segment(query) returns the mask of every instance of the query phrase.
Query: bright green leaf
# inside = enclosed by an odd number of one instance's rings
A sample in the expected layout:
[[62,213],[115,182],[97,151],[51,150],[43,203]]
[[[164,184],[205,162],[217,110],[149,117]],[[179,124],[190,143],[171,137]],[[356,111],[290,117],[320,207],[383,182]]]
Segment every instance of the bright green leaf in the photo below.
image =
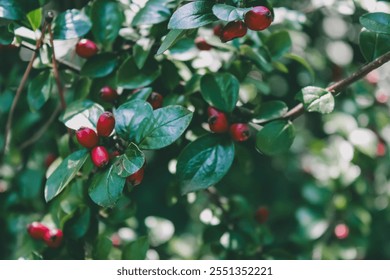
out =
[[133,143],[131,143],[126,149],[124,153],[120,156],[119,156],[114,164],[114,172],[121,177],[125,178],[136,172],[143,166],[145,162],[145,158],[143,152]]
[[362,30],[360,34],[359,41],[360,49],[363,55],[367,61],[372,61],[382,55],[390,51],[390,35],[388,34],[377,33],[367,30]]
[[259,123],[263,122],[268,121],[282,117],[288,110],[287,106],[284,102],[280,101],[270,101],[268,102],[262,103],[260,109],[258,113],[254,119],[254,122],[259,122]]
[[309,112],[317,112],[325,114],[332,112],[334,108],[334,98],[332,93],[322,88],[310,86],[304,88],[297,94],[296,99],[303,103],[305,109]]
[[276,32],[272,33],[268,39],[267,40],[266,45],[273,59],[278,59],[290,51],[292,46],[292,42],[290,36],[288,32],[284,30],[283,30]]
[[76,175],[83,165],[87,158],[88,158],[89,154],[87,150],[83,149],[75,152],[70,155],[61,162],[61,163],[57,168],[50,176],[47,180],[45,188],[45,199],[47,202],[51,200],[63,191],[64,189]]
[[81,100],[72,103],[68,106],[63,114],[60,119],[67,127],[71,129],[76,130],[83,126],[84,127],[95,128],[99,117],[104,112],[104,108],[100,105],[89,100]]
[[259,130],[256,136],[256,148],[262,153],[269,155],[275,155],[287,152],[292,144],[294,140],[295,136],[295,131],[292,123],[288,121],[281,120],[277,120],[269,123],[264,126],[261,130]]
[[157,24],[165,21],[169,19],[171,13],[167,5],[172,0],[150,0],[146,2],[144,7],[140,9],[133,19],[132,26]]
[[244,19],[244,14],[252,8],[237,8],[237,7],[224,4],[215,4],[212,8],[212,10],[214,14],[218,19],[229,22],[233,21],[242,20]]
[[270,55],[265,52],[267,51],[263,49],[262,51],[255,52],[252,47],[251,47],[247,45],[244,45],[240,46],[240,51],[241,55],[247,58],[253,62],[259,69],[267,73],[272,72],[273,68],[271,64],[271,57],[268,56]]
[[168,34],[166,36],[156,54],[156,55],[160,55],[170,48],[171,47],[182,37],[186,34],[186,30],[174,29],[172,30],[170,30]]
[[49,98],[54,84],[54,78],[49,70],[45,70],[36,76],[29,84],[28,88],[27,99],[29,106],[32,111],[37,111],[42,108],[42,107],[46,102]]
[[54,39],[63,40],[71,39],[75,38],[79,38],[86,34],[91,30],[92,24],[90,20],[87,15],[80,11],[75,9],[71,9],[73,10],[68,10],[60,14],[54,19],[53,24],[54,24],[53,33]]
[[207,188],[217,183],[225,176],[233,162],[235,153],[234,143],[230,139],[217,135],[210,134],[202,137],[189,144],[182,152],[178,158],[177,169],[177,174],[181,183],[181,192],[184,194]]
[[362,26],[369,30],[377,33],[381,33],[390,34],[390,14],[385,13],[381,12],[377,12],[373,13],[369,13],[362,16],[359,19]]
[[40,8],[35,10],[34,10],[30,12],[27,14],[27,18],[31,26],[34,31],[38,29],[40,27],[42,19],[42,8]]

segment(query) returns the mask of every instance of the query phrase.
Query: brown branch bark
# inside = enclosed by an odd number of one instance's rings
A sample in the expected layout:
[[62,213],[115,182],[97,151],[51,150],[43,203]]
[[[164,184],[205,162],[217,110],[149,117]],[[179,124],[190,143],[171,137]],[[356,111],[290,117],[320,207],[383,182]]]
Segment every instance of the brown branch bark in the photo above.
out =
[[22,92],[27,81],[29,75],[32,69],[33,63],[42,45],[46,30],[49,24],[45,21],[43,25],[41,30],[41,34],[40,38],[36,41],[36,45],[30,61],[25,71],[18,88],[12,103],[6,124],[6,126],[4,136],[4,145],[2,151],[2,155],[3,155],[7,152],[10,141],[11,135],[11,131],[13,120],[14,113]]
[[[369,73],[374,70],[378,68],[389,61],[390,61],[390,52],[387,53],[379,57],[373,61],[367,64],[359,69],[350,76],[335,83],[326,88],[330,93],[335,94],[342,91],[348,87],[352,84],[361,79]],[[293,120],[295,119],[304,113],[304,107],[302,102],[291,109],[284,115],[283,115],[282,119],[286,119]]]

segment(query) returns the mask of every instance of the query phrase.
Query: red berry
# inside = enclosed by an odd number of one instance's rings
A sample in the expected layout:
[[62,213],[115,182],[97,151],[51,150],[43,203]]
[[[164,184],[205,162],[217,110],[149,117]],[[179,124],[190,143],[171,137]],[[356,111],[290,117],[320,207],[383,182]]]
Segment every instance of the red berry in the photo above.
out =
[[201,50],[207,51],[212,49],[212,46],[208,44],[204,38],[200,37],[199,37],[195,39],[195,44],[198,49]]
[[50,153],[46,156],[45,161],[45,165],[47,168],[56,160],[57,156],[55,154],[51,153]]
[[152,105],[153,109],[157,109],[162,107],[163,101],[163,96],[161,94],[154,92],[152,92],[147,101]]
[[102,168],[108,164],[109,160],[109,155],[105,147],[101,146],[96,146],[98,147],[93,148],[91,152],[91,157],[94,164],[96,166],[99,168]]
[[223,25],[219,24],[217,25],[213,28],[213,32],[215,36],[220,36],[222,30],[222,26]]
[[377,156],[381,157],[385,155],[386,153],[386,147],[385,143],[384,143],[381,141],[379,141],[377,145]]
[[253,30],[258,31],[264,30],[270,26],[273,20],[273,17],[271,12],[267,7],[263,6],[257,6],[252,8],[252,10],[248,11],[245,15],[245,20],[244,18],[245,23],[249,29]]
[[224,26],[220,33],[220,38],[222,42],[226,42],[231,40],[245,36],[247,32],[247,28],[243,21],[234,21],[233,22],[229,22],[226,26]]
[[107,102],[111,102],[115,101],[118,97],[118,94],[116,90],[108,86],[104,86],[100,91],[100,96],[103,101]]
[[261,224],[265,223],[268,219],[269,214],[269,210],[265,207],[259,207],[256,212],[255,214],[255,218],[258,223]]
[[243,123],[235,123],[230,126],[230,134],[233,140],[239,142],[245,141],[249,138],[250,134],[249,126],[247,124]]
[[110,112],[103,112],[105,113],[101,114],[98,120],[97,125],[97,132],[99,136],[101,136],[108,137],[112,132],[115,126],[115,119],[112,113]]
[[344,239],[348,237],[349,233],[349,229],[347,225],[343,224],[339,224],[335,227],[334,232],[335,236],[339,239]]
[[229,130],[229,125],[227,117],[225,113],[218,110],[214,107],[209,106],[208,111],[208,117],[209,115],[208,121],[211,132],[212,131],[216,133],[223,133]]
[[50,230],[46,227],[46,226],[38,222],[34,222],[30,224],[29,224],[27,228],[28,233],[32,238],[37,239],[43,239],[45,234]]
[[85,127],[82,127],[76,131],[76,136],[79,143],[86,148],[90,148],[88,149],[95,147],[98,143],[98,137],[95,131],[89,128]]
[[127,177],[126,181],[130,183],[131,185],[136,186],[140,184],[141,184],[142,181],[144,176],[144,171],[145,165],[138,170],[138,171]]
[[88,39],[81,39],[76,45],[76,54],[81,57],[84,58],[89,58],[93,56],[98,52],[98,48],[96,44],[92,41]]
[[43,238],[43,239],[47,246],[51,247],[52,248],[58,248],[62,243],[63,238],[63,234],[62,230],[58,229],[54,229],[46,232]]

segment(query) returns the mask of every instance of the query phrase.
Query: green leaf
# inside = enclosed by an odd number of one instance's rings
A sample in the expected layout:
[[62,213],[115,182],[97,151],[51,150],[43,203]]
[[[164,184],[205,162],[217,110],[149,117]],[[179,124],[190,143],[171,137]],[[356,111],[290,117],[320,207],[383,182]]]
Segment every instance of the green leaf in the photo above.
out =
[[235,150],[233,141],[220,135],[210,134],[197,139],[191,143],[183,150],[178,159],[177,168],[177,174],[181,183],[181,192],[184,194],[207,188],[219,182],[225,175],[228,171],[234,160]]
[[390,36],[390,14],[385,13],[381,12],[376,12],[374,13],[369,13],[362,16],[361,16],[359,20],[362,25],[362,26],[371,31],[378,33],[382,33],[389,34]]
[[145,25],[151,25],[160,23],[165,21],[169,19],[171,13],[167,5],[172,0],[148,0],[144,7],[140,9],[133,19],[132,26]]
[[110,44],[114,42],[118,35],[124,19],[123,12],[119,3],[114,1],[98,0],[93,3],[91,10],[92,32],[94,36],[95,41],[104,45]]
[[97,204],[103,207],[113,207],[121,196],[125,183],[126,179],[121,177],[115,173],[115,168],[116,162],[104,170],[97,173],[93,176],[91,183],[88,190],[90,198]]
[[83,66],[80,73],[81,75],[96,78],[104,77],[112,73],[115,68],[117,64],[117,59],[114,53],[102,53],[94,56],[88,59]]
[[54,24],[53,33],[54,39],[63,40],[78,38],[83,36],[89,32],[92,26],[91,22],[87,15],[80,11],[75,9],[71,9],[73,10],[68,10],[58,15],[54,20]]
[[139,131],[140,125],[143,123],[148,123],[153,117],[153,109],[149,103],[139,99],[136,99],[123,104],[114,111],[115,120],[116,120],[115,126],[115,130],[117,134],[126,140],[132,141],[140,137],[142,131]]
[[52,174],[48,177],[45,187],[45,194],[44,192],[46,202],[48,202],[61,193],[74,177],[81,168],[85,162],[89,155],[87,150],[83,149],[75,152],[70,155],[61,162],[61,163]]
[[271,62],[271,59],[268,54],[266,54],[265,50],[261,51],[255,52],[253,48],[247,45],[244,45],[240,46],[240,54],[245,57],[252,61],[259,69],[267,73],[271,72],[273,69]]
[[267,38],[266,46],[267,46],[272,58],[274,59],[278,59],[282,57],[282,56],[290,51],[292,46],[292,42],[290,36],[288,32],[284,30],[283,30],[276,32],[272,33],[268,39]]
[[14,36],[13,25],[11,24],[7,25],[0,26],[0,44],[4,45],[8,45],[11,44],[14,38]]
[[149,242],[146,236],[141,236],[143,237],[140,237],[136,240],[131,242],[124,247],[122,253],[122,259],[125,260],[144,260],[146,257],[147,252],[149,248]]
[[34,10],[38,9],[40,6],[40,2],[37,0],[0,0],[0,18],[2,18],[12,20],[20,20],[24,19],[26,14],[31,11]]
[[92,248],[92,258],[95,260],[107,260],[112,247],[112,241],[108,238],[105,236],[99,236],[99,237],[95,243]]
[[145,158],[143,152],[133,143],[131,143],[126,149],[125,153],[117,158],[116,162],[114,164],[114,172],[119,176],[125,178],[136,172],[143,166],[145,162]]
[[244,20],[244,14],[248,11],[252,9],[250,8],[237,8],[237,7],[224,4],[215,4],[212,8],[213,13],[218,19],[229,22],[231,21]]
[[148,57],[150,53],[152,47],[155,41],[154,39],[146,38],[141,38],[141,39],[137,41],[133,48],[133,56],[136,64],[139,69],[143,68]]
[[363,30],[360,34],[359,41],[360,49],[363,55],[367,61],[372,61],[382,55],[390,51],[390,35],[388,34],[378,33],[367,30]]
[[36,76],[30,83],[28,87],[27,99],[29,106],[32,111],[37,111],[42,108],[42,107],[46,102],[49,98],[54,84],[54,79],[50,71],[51,70],[45,70]]
[[292,123],[288,121],[281,120],[277,120],[267,124],[257,133],[256,138],[256,148],[262,153],[269,155],[275,155],[287,152],[292,144],[294,140],[295,136],[295,131]]
[[334,98],[331,92],[330,92],[325,89],[317,87],[309,86],[304,88],[297,94],[296,99],[303,103],[305,109],[309,112],[317,112],[325,114],[332,112],[334,108]]
[[262,104],[258,113],[254,119],[254,122],[258,122],[259,123],[263,122],[268,121],[282,117],[288,110],[287,106],[284,102],[280,101],[270,101]]
[[80,127],[84,127],[95,128],[99,117],[104,112],[104,108],[100,105],[89,100],[81,100],[72,103],[68,106],[63,114],[59,119],[69,128],[75,130],[79,129]]
[[155,61],[151,60],[146,61],[144,67],[140,69],[137,66],[133,57],[129,57],[129,58],[125,60],[118,70],[117,76],[117,80],[118,86],[128,89],[134,89],[147,86],[157,79],[160,74],[160,70],[157,63]]
[[76,240],[82,238],[87,232],[89,228],[90,224],[91,212],[89,207],[84,206],[77,208],[77,210],[73,213],[71,215],[67,220],[64,226],[64,234],[68,237]]
[[158,109],[153,112],[153,120],[151,125],[143,136],[143,138],[140,144],[140,148],[145,149],[159,149],[168,146],[174,142],[182,135],[189,125],[192,119],[193,113],[187,109],[181,106],[177,105],[173,105]]
[[239,83],[235,76],[229,73],[223,73],[219,74],[207,74],[203,76],[200,82],[201,93],[206,102],[215,107],[223,111],[228,112],[233,111],[235,107],[238,100],[239,92]]
[[200,27],[208,24],[213,22],[217,20],[217,17],[213,14],[212,9],[214,3],[211,1],[197,1],[186,4],[175,11],[170,20],[168,24],[168,29],[191,29]]
[[312,79],[314,80],[315,76],[314,70],[313,69],[310,65],[304,58],[299,56],[295,54],[289,53],[290,54],[285,54],[284,57],[288,58],[297,62],[303,66],[309,73]]
[[156,54],[156,55],[160,55],[170,48],[171,47],[181,38],[186,34],[186,30],[177,29],[173,29],[172,31],[171,29],[164,39]]
[[146,101],[149,97],[151,94],[153,90],[151,87],[147,87],[139,90],[138,91],[131,94],[128,99],[129,101],[138,99]]
[[42,19],[42,8],[38,8],[38,9],[32,11],[27,14],[27,18],[31,26],[34,31],[38,29],[40,27]]

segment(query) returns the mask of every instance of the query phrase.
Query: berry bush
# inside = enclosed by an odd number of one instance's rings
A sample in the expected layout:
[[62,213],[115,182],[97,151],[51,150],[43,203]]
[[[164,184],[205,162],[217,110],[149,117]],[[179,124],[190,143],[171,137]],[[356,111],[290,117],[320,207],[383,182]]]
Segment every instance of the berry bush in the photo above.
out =
[[390,244],[387,233],[390,228],[389,192],[390,96],[390,24],[390,2],[374,0],[305,1],[263,0],[210,0],[184,1],[162,0],[0,0],[0,259],[362,259],[390,259]]

